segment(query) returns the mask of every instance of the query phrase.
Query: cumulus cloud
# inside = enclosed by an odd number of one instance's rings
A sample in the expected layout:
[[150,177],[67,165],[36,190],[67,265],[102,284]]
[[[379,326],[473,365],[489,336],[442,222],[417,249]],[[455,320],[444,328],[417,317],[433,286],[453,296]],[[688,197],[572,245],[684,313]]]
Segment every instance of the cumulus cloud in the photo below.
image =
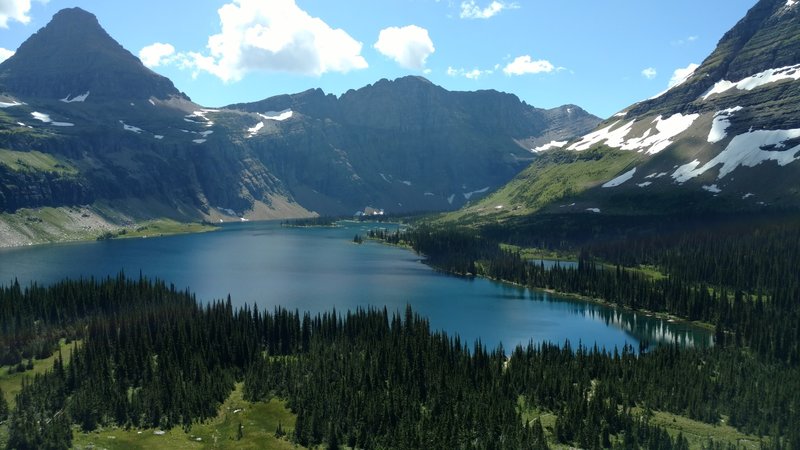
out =
[[668,88],[671,88],[682,83],[688,79],[694,72],[699,66],[699,64],[692,63],[687,66],[688,67],[676,69],[673,74],[669,81]]
[[9,50],[4,48],[0,48],[0,63],[4,62],[6,60],[12,56],[14,55],[15,51]]
[[144,65],[150,68],[154,68],[165,64],[169,64],[175,56],[175,48],[171,44],[159,43],[155,43],[141,49],[139,52],[139,57]]
[[378,41],[374,44],[374,48],[384,55],[394,60],[401,66],[405,68],[419,70],[423,68],[428,57],[435,52],[435,48],[427,30],[415,25],[410,25],[401,28],[397,27],[392,27],[386,28],[380,31]]
[[508,3],[497,1],[493,1],[486,7],[482,8],[473,0],[469,0],[467,1],[462,1],[461,8],[460,18],[465,19],[488,19],[496,15],[506,9],[518,9],[520,6],[515,3]]
[[534,60],[528,55],[526,55],[517,57],[503,68],[503,72],[507,75],[518,75],[544,73],[549,73],[556,69],[553,64],[546,60]]
[[31,0],[0,0],[0,27],[4,28],[8,28],[8,22],[13,20],[25,24],[30,22],[29,14],[31,7]]
[[227,82],[240,80],[249,72],[258,71],[281,72],[318,76],[328,72],[347,72],[368,67],[366,60],[360,55],[363,44],[341,29],[334,29],[320,19],[313,17],[297,6],[294,0],[234,0],[218,9],[222,32],[209,37],[207,47],[208,53],[188,52],[175,55],[174,61],[181,67],[195,70],[195,76],[200,72],[208,72]]
[[448,67],[446,74],[452,77],[457,77],[462,76],[468,79],[476,80],[484,76],[490,75],[494,73],[492,69],[486,70],[477,69],[468,70],[461,68],[457,69],[452,67]]
[[657,70],[651,67],[649,67],[644,69],[641,72],[642,76],[649,80],[650,80],[654,79],[657,75]]

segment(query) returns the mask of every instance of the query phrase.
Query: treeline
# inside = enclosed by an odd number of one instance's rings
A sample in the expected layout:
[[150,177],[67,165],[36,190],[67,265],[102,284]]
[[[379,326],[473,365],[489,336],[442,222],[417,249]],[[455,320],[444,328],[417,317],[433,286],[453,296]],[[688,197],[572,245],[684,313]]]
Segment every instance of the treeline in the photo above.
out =
[[171,303],[195,305],[195,297],[187,291],[180,292],[173,286],[167,286],[164,282],[145,279],[140,274],[137,282],[133,283],[122,272],[114,279],[101,282],[93,278],[63,281],[46,287],[35,283],[22,287],[16,280],[9,285],[0,287],[0,365],[13,365],[32,358],[41,359],[51,355],[58,347],[59,340],[66,337],[67,341],[81,337],[85,326],[92,317],[123,314],[131,310],[161,304],[169,297]]
[[[90,308],[81,346],[73,346],[68,366],[58,356],[52,370],[24,385],[8,421],[9,448],[69,448],[73,423],[90,432],[98,426],[188,428],[194,423],[215,416],[220,403],[231,394],[235,382],[243,380],[246,399],[257,401],[276,396],[286,399],[297,420],[294,430],[285,430],[296,444],[311,446],[369,448],[548,448],[548,439],[585,448],[627,448],[684,449],[689,445],[683,436],[672,436],[650,422],[650,409],[669,411],[715,423],[724,415],[738,428],[775,438],[765,441],[767,446],[797,445],[800,405],[797,369],[780,364],[766,364],[734,348],[709,351],[664,347],[637,356],[629,347],[617,352],[544,345],[515,348],[509,359],[502,348],[491,350],[430,330],[428,323],[408,309],[402,314],[374,310],[310,315],[278,309],[271,313],[252,307],[234,308],[230,300],[199,306],[190,295],[159,282],[121,277],[99,281],[66,281],[52,288],[35,288],[43,295],[29,296],[27,308],[10,310],[51,311],[47,299],[56,292],[74,292],[77,298],[102,298],[114,308]],[[531,411],[549,411],[557,416],[554,427],[526,416]]]
[[[581,248],[577,267],[546,267],[524,260],[518,252],[504,250],[497,242],[469,229],[418,226],[403,233],[371,233],[373,237],[407,245],[428,258],[428,262],[438,268],[456,273],[480,275],[528,286],[587,296],[631,308],[668,313],[691,320],[698,320],[717,325],[717,345],[748,346],[761,355],[795,365],[800,363],[800,271],[796,270],[800,261],[799,229],[768,228],[705,240],[704,234],[688,234],[683,237],[653,241],[649,246],[636,240]],[[622,266],[623,262],[632,266],[655,264],[668,276],[659,278]],[[754,267],[754,274],[745,277],[749,267]],[[707,281],[696,273],[709,275],[711,282]]]

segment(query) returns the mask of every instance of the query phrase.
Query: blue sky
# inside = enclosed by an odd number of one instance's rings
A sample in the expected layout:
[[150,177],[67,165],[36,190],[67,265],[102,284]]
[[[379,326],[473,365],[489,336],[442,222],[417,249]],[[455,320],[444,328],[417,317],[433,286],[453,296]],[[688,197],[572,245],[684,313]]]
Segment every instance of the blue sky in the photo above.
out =
[[0,0],[0,56],[9,54],[62,8],[77,6],[95,14],[108,33],[157,72],[167,76],[196,102],[209,107],[262,99],[273,95],[297,92],[316,87],[337,95],[383,79],[419,74],[450,90],[493,89],[513,93],[531,105],[548,108],[572,102],[604,118],[632,103],[664,91],[676,70],[701,62],[714,48],[719,39],[755,4],[757,0],[523,0],[511,1],[489,0],[172,0],[127,2],[103,0]]

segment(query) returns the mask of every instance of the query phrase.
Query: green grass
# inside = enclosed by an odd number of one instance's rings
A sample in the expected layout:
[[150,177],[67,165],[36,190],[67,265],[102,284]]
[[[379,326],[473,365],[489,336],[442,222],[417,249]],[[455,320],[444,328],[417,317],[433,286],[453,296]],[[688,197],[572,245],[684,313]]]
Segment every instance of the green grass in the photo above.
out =
[[[40,360],[34,360],[33,369],[20,373],[16,372],[9,375],[10,366],[4,366],[0,367],[0,386],[8,403],[10,408],[14,407],[16,395],[21,391],[22,384],[22,380],[27,377],[31,380],[35,374],[40,374],[52,368],[58,354],[58,352],[54,352],[50,357]],[[62,340],[60,347],[64,364],[68,363],[71,355],[70,349],[76,345],[80,345],[80,341],[75,341],[71,343],[67,344]]]
[[[759,448],[759,437],[742,433],[725,423],[713,425],[693,420],[679,415],[654,410],[651,420],[651,424],[665,428],[671,436],[676,437],[680,433],[688,440],[691,449],[699,449],[711,439],[718,443],[740,445],[744,448],[750,448],[755,449]],[[556,442],[553,433],[556,419],[556,415],[550,412],[526,407],[525,398],[521,396],[518,400],[518,407],[524,421],[529,423],[534,420],[540,420],[544,429],[549,442],[552,448],[568,448]]]
[[171,235],[178,234],[207,232],[216,230],[218,228],[211,225],[200,223],[184,223],[169,219],[157,219],[142,224],[133,229],[127,229],[117,233],[114,237],[119,238],[136,238]]
[[[286,439],[278,439],[273,435],[280,421],[284,431],[291,432],[295,423],[295,417],[286,407],[285,402],[274,399],[268,402],[251,403],[242,399],[242,385],[238,384],[235,390],[222,406],[217,417],[205,423],[195,424],[187,434],[180,427],[170,430],[165,430],[163,435],[155,434],[157,430],[127,430],[116,428],[104,429],[89,433],[75,432],[73,438],[73,448],[78,449],[101,448],[111,450],[144,449],[152,450],[167,449],[253,449],[277,450],[298,448]],[[238,429],[241,422],[243,429],[242,439],[237,440]]]
[[78,171],[67,163],[59,160],[49,154],[42,153],[37,151],[23,152],[4,149],[0,149],[0,164],[6,165],[12,170],[19,172],[53,172],[65,175],[77,175]]
[[577,261],[577,254],[555,250],[527,247],[522,247],[515,245],[503,243],[500,243],[500,248],[507,251],[515,252],[519,252],[521,258],[527,260],[538,259],[562,261]]
[[680,433],[689,440],[690,448],[699,449],[710,438],[717,442],[728,443],[754,449],[759,448],[759,440],[758,436],[748,435],[740,432],[736,429],[726,424],[721,424],[713,425],[697,421],[678,415],[664,412],[656,411],[651,419],[651,423],[663,427],[669,432],[671,436],[676,436]]
[[501,189],[476,204],[442,216],[440,221],[479,224],[513,217],[529,215],[551,205],[563,202],[585,191],[601,184],[634,167],[641,156],[635,152],[620,151],[606,148],[595,148],[587,151],[556,151],[543,155]]

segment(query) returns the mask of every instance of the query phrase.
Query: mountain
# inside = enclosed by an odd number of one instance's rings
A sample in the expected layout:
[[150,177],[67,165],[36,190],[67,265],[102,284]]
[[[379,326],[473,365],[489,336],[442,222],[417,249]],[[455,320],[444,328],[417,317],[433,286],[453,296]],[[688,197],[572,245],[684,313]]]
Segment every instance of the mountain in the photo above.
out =
[[0,73],[0,83],[7,91],[26,99],[73,99],[87,93],[93,98],[147,100],[152,97],[164,100],[175,97],[189,98],[177,90],[170,80],[153,72],[144,66],[139,59],[126,50],[108,35],[98,22],[95,16],[79,8],[63,9],[55,15],[50,23],[24,42],[12,57],[3,63]]
[[800,205],[800,92],[800,3],[793,0],[760,0],[719,42],[713,53],[678,85],[655,97],[632,105],[600,124],[593,132],[542,153],[526,170],[491,197],[462,211],[457,217],[490,218],[521,216],[537,211],[554,212],[649,213],[797,209]]
[[[442,210],[461,206],[473,196],[477,197],[504,184],[529,163],[535,145],[580,134],[580,130],[590,130],[599,120],[576,106],[544,110],[531,107],[512,95],[494,91],[450,92],[421,77],[405,77],[392,81],[384,80],[357,90],[348,91],[339,98],[314,90],[295,95],[280,96],[249,104],[231,105],[224,109],[262,114],[249,125],[270,124],[249,136],[248,143],[265,163],[275,171],[300,203],[323,213],[349,213],[370,204],[393,211]],[[291,113],[287,120],[270,120],[262,118]]]
[[176,89],[170,80],[151,71],[103,30],[94,15],[75,7],[58,12],[49,24],[26,40],[12,57],[0,64],[0,211],[12,213],[26,208],[92,206],[89,212],[112,222],[168,217],[180,220],[226,220],[278,218],[322,214],[351,214],[368,206],[394,212],[454,209],[505,184],[531,162],[534,148],[585,134],[601,121],[574,105],[546,110],[529,106],[513,95],[494,91],[450,92],[419,76],[380,81],[337,97],[317,89],[218,109],[204,108]]

